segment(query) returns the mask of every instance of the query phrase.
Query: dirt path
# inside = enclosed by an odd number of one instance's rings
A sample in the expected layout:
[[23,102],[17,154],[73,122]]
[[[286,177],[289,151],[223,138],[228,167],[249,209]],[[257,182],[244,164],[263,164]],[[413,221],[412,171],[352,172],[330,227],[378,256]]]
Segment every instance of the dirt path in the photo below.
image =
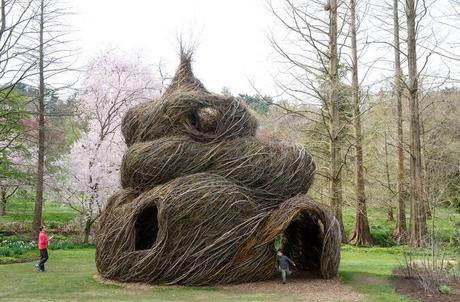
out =
[[[365,300],[365,295],[358,293],[348,286],[343,284],[338,278],[331,280],[324,280],[311,277],[307,275],[298,275],[298,274],[288,279],[287,284],[282,284],[280,279],[234,285],[230,285],[216,286],[222,290],[222,293],[227,293],[231,296],[242,294],[261,294],[290,297],[287,300],[294,301],[324,302],[331,301],[352,301],[360,302]],[[125,286],[132,289],[146,289],[159,287],[164,288],[164,286],[135,283],[121,283],[101,278],[99,275],[94,275],[96,281],[107,284],[115,284]]]
[[248,283],[237,285],[229,285],[223,286],[224,290],[229,292],[250,293],[280,294],[292,297],[301,301],[364,301],[365,295],[356,292],[350,287],[343,284],[338,278],[331,280],[323,280],[302,275],[289,277],[287,284],[282,284],[281,280],[278,279],[252,283]]

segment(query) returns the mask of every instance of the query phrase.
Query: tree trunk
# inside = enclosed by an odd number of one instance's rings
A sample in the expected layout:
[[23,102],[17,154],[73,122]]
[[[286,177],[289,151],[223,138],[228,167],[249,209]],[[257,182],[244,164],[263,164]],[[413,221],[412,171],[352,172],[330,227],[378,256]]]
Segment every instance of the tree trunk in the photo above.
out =
[[423,204],[422,195],[422,171],[421,154],[420,131],[420,124],[418,100],[418,78],[417,65],[416,42],[416,21],[415,0],[406,0],[407,30],[408,30],[407,41],[408,49],[409,85],[408,83],[409,92],[410,118],[411,116],[410,129],[410,148],[411,158],[410,163],[411,185],[411,209],[410,232],[410,242],[412,246],[420,247],[425,245],[426,231],[426,215]]
[[387,214],[387,220],[391,222],[393,222],[395,220],[394,217],[393,207],[391,205],[388,207]]
[[0,216],[5,216],[6,214],[7,195],[7,193],[6,188],[2,187],[1,189],[0,208]]
[[359,86],[358,81],[357,45],[356,38],[357,33],[356,24],[356,4],[355,0],[350,0],[351,20],[351,41],[352,45],[351,49],[352,53],[352,88],[353,112],[353,118],[355,145],[356,154],[355,175],[356,181],[355,186],[357,202],[357,209],[355,221],[355,226],[354,230],[350,236],[350,243],[359,246],[369,246],[373,244],[373,241],[371,236],[367,214],[367,210],[365,194],[363,159],[362,134],[360,116]]
[[397,185],[398,213],[396,226],[394,232],[395,240],[397,244],[405,244],[407,241],[407,230],[406,221],[405,200],[404,165],[403,131],[402,100],[402,73],[400,55],[399,17],[398,0],[394,0],[393,8],[394,22],[394,44],[395,64],[394,87],[394,93],[397,103],[397,156],[398,160],[397,163],[398,167]]
[[387,215],[388,221],[394,221],[393,206],[392,197],[393,199],[391,188],[390,175],[388,159],[388,151],[387,134],[385,130],[384,137],[384,143],[385,163],[385,171],[387,184],[388,194],[388,204]]
[[84,238],[83,243],[89,243],[89,239],[91,231],[92,223],[92,221],[91,220],[87,220],[85,223],[84,234]]
[[422,189],[421,187],[423,204],[425,213],[427,217],[431,217],[432,216],[430,204],[428,199],[427,184],[428,177],[427,172],[428,174],[427,164],[425,158],[426,151],[425,148],[425,141],[424,126],[423,119],[420,120],[421,138],[421,151],[422,173]]
[[44,13],[44,0],[41,0],[40,15],[39,42],[39,81],[38,114],[39,125],[38,150],[38,156],[36,180],[36,194],[35,198],[34,221],[33,221],[31,237],[35,240],[37,238],[40,226],[42,222],[43,189],[44,185],[44,165],[45,139],[44,98],[45,83],[44,82],[44,58],[43,47]]
[[331,117],[329,122],[330,140],[330,163],[329,172],[330,176],[329,183],[329,187],[331,199],[331,206],[340,224],[342,233],[343,235],[342,206],[341,175],[341,149],[339,137],[339,112],[338,108],[339,98],[338,87],[339,89],[338,64],[337,41],[337,0],[330,0],[329,20],[329,72],[329,90],[330,112]]
[[[338,219],[341,232],[344,234],[343,213],[342,214],[343,202],[342,177],[341,170],[339,166],[339,171],[336,179],[335,180],[337,193],[336,196],[336,203],[338,206],[336,213],[336,216]],[[341,147],[339,147],[339,153],[338,151],[339,157],[339,165],[343,164],[342,163],[342,151]],[[347,242],[347,238],[343,234],[342,238],[342,242],[345,243]],[[340,140],[338,143],[339,145],[340,146]]]

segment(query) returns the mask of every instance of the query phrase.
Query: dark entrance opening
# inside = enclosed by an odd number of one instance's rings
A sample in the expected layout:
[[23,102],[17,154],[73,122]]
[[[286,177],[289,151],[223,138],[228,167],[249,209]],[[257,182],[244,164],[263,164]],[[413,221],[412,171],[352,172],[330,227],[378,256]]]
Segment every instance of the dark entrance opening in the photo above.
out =
[[297,214],[284,231],[282,242],[282,249],[285,255],[292,259],[296,264],[296,269],[303,271],[307,271],[315,275],[320,272],[320,267],[321,255],[323,247],[324,229],[322,222],[314,213],[303,211]]
[[135,250],[141,250],[150,249],[154,244],[156,240],[158,230],[157,211],[156,206],[148,206],[139,215],[135,224]]

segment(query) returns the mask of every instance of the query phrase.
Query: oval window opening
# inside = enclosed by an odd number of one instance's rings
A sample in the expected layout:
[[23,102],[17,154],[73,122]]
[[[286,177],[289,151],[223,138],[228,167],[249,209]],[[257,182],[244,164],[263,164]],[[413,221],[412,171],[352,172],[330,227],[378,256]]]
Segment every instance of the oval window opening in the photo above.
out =
[[158,231],[157,210],[156,206],[149,206],[142,211],[139,215],[135,224],[135,250],[141,250],[150,249],[155,243]]

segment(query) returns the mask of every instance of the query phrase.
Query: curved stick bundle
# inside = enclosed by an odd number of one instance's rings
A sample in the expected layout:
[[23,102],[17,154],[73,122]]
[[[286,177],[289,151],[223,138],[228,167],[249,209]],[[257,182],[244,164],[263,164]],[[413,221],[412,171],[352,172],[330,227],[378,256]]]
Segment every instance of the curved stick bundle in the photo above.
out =
[[239,99],[210,94],[191,72],[190,55],[181,54],[181,63],[171,84],[160,100],[143,104],[129,110],[123,121],[122,132],[129,147],[123,158],[121,169],[122,189],[110,197],[99,221],[96,237],[96,262],[99,273],[107,278],[130,282],[165,282],[171,284],[209,284],[246,282],[271,278],[274,272],[274,241],[282,233],[284,252],[298,264],[299,269],[317,272],[324,278],[331,278],[337,275],[340,253],[341,235],[337,220],[327,209],[308,200],[305,196],[313,180],[315,169],[314,161],[302,146],[288,144],[280,141],[264,142],[255,137],[257,121],[244,104]]

